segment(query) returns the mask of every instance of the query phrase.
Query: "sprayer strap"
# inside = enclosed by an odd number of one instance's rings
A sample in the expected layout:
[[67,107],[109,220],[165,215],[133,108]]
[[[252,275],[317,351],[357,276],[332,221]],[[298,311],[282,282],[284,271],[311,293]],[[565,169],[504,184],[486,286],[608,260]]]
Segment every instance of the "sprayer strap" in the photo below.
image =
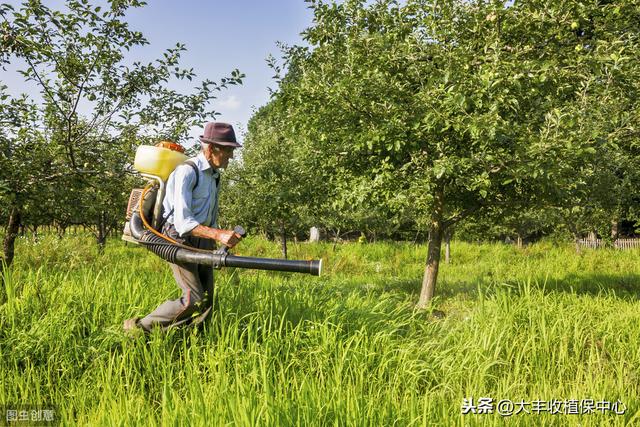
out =
[[[196,174],[196,179],[195,184],[192,189],[192,190],[196,188],[198,186],[199,182],[199,174],[197,165],[192,161],[188,160],[183,163],[189,165],[192,167]],[[220,175],[218,171],[218,175],[215,179],[216,185],[216,189],[218,188],[220,180]]]
[[[191,191],[195,190],[200,180],[200,175],[198,172],[198,166],[190,160],[188,160],[182,164],[191,166],[191,168],[196,174],[196,182]],[[170,214],[161,219],[163,220],[158,225],[158,232],[159,230],[162,234],[162,228],[167,220],[172,214],[173,216],[173,212],[176,208],[174,206],[169,213]]]
[[198,186],[199,182],[199,173],[197,165],[192,161],[190,160],[188,160],[183,163],[189,165],[194,171],[196,175],[196,180],[194,185],[192,189],[192,191]]

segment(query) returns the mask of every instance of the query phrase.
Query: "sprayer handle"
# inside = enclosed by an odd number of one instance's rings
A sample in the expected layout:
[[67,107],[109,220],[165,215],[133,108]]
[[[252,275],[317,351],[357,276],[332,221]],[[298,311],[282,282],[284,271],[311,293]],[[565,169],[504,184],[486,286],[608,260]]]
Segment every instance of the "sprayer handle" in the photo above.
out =
[[244,228],[242,226],[238,225],[236,226],[235,226],[233,231],[239,235],[243,238],[246,236],[246,232]]
[[[246,235],[246,232],[244,228],[242,226],[238,225],[236,226],[235,226],[233,232],[241,236],[243,239]],[[229,249],[231,249],[227,246],[225,246],[220,250],[224,253],[228,253]]]

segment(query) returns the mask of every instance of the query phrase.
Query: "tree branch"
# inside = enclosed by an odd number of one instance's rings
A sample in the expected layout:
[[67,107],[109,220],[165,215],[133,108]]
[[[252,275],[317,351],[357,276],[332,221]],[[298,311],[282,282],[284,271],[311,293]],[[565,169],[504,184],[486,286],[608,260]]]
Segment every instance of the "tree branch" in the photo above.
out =
[[[66,116],[62,109],[55,100],[55,99],[49,89],[44,83],[42,79],[38,73],[26,50],[23,53],[25,59],[29,65],[35,76],[37,80],[43,89],[55,106],[63,116]],[[0,12],[0,14],[4,20],[8,25],[11,25],[7,19],[4,13]]]

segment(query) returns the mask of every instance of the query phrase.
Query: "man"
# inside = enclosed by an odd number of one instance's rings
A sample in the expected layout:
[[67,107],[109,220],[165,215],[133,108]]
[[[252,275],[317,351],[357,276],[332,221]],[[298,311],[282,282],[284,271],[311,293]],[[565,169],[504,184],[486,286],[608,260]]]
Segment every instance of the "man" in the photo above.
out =
[[[221,169],[226,168],[235,148],[242,146],[236,141],[235,132],[230,124],[218,122],[210,122],[205,125],[204,134],[200,136],[201,150],[197,157],[190,160],[193,165],[184,164],[177,167],[168,178],[165,197],[163,203],[164,220],[163,233],[175,240],[197,248],[213,250],[217,241],[226,246],[234,247],[242,237],[232,231],[217,228],[218,202],[218,183]],[[147,333],[157,326],[165,330],[171,327],[202,323],[210,314],[213,304],[213,293],[214,289],[213,268],[209,266],[183,263],[170,264],[175,279],[182,292],[181,298],[164,302],[146,317],[129,319],[124,322],[124,330],[131,331],[142,330]],[[197,318],[192,316],[198,312]]]

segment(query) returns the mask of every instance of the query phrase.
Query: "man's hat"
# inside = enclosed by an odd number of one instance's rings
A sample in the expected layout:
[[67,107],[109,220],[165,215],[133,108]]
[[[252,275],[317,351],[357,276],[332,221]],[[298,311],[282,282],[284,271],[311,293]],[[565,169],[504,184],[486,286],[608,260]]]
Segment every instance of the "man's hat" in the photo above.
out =
[[210,143],[223,146],[239,147],[243,146],[237,142],[233,128],[230,124],[219,122],[209,122],[205,124],[204,135],[200,135],[200,141],[204,143]]

